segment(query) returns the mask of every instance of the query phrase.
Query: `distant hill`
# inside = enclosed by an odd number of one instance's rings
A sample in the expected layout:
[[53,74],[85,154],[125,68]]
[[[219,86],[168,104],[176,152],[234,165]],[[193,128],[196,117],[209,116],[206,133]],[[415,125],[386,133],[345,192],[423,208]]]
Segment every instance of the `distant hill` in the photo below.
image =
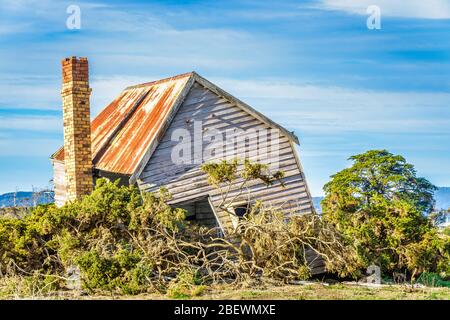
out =
[[32,206],[35,204],[42,204],[54,202],[54,196],[53,191],[37,192],[20,191],[16,192],[7,193],[0,195],[0,207],[11,207],[15,205],[18,206]]
[[[439,187],[434,196],[436,201],[436,208],[439,209],[449,209],[450,207],[450,187]],[[323,212],[321,210],[320,203],[323,199],[323,197],[313,197],[313,202],[314,206],[319,213]]]

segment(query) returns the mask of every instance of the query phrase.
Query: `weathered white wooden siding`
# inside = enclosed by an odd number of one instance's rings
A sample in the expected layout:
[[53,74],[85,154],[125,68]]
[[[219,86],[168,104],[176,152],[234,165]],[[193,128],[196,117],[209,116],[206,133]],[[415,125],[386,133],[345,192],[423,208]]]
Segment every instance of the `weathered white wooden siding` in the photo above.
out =
[[[54,197],[55,204],[59,207],[64,205],[67,200],[66,190],[67,190],[65,178],[65,166],[63,161],[52,159],[53,171]],[[97,179],[101,178],[105,178],[113,182],[119,179],[119,185],[128,185],[129,181],[130,175],[114,173],[101,170],[94,170],[93,181],[94,187]]]
[[59,207],[63,205],[66,201],[66,192],[65,173],[65,169],[64,162],[56,160],[52,161],[53,168],[53,172],[54,196],[55,204]]
[[[230,215],[217,209],[221,201],[221,197],[217,190],[208,185],[205,174],[201,171],[199,163],[175,164],[170,157],[174,147],[181,142],[171,140],[173,131],[182,128],[187,129],[194,137],[194,121],[202,121],[203,134],[217,130],[223,132],[230,129],[252,130],[270,129],[267,125],[228,101],[196,83],[187,96],[143,171],[138,180],[139,187],[146,191],[155,191],[163,185],[173,194],[172,204],[181,203],[204,196],[209,196],[221,224],[225,231],[232,226]],[[312,212],[312,202],[301,167],[292,142],[285,136],[280,135],[279,142],[279,169],[285,172],[284,187],[277,183],[269,187],[260,182],[252,182],[250,186],[235,202],[247,200],[249,192],[253,199],[258,199],[277,207],[286,212],[286,215]],[[231,158],[237,157],[242,159],[246,157],[252,160],[257,160],[251,151],[264,150],[265,142],[251,138],[246,144],[246,151],[241,149],[231,151],[220,156]],[[218,159],[216,155],[207,155],[202,158],[201,154],[194,149],[194,143],[191,143],[191,151],[195,160],[206,162]],[[238,187],[240,183],[238,181],[229,195],[229,199],[239,192]],[[203,148],[203,153],[210,143],[204,141]],[[270,157],[270,150],[266,150],[266,156]]]

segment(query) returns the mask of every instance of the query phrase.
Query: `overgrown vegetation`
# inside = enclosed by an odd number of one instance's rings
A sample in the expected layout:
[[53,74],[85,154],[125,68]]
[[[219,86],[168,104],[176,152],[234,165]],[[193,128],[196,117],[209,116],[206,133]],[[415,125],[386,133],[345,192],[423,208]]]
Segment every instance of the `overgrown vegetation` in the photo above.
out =
[[[166,292],[173,297],[196,296],[205,285],[217,283],[237,284],[267,278],[285,281],[307,279],[310,275],[310,261],[324,258],[331,269],[348,275],[346,259],[348,249],[340,244],[339,237],[335,230],[324,225],[316,215],[295,216],[287,222],[282,213],[259,202],[255,203],[245,218],[240,220],[235,231],[226,237],[217,237],[217,232],[184,221],[185,211],[167,205],[170,195],[164,188],[157,194],[140,194],[136,188],[122,186],[100,178],[93,194],[59,208],[52,205],[39,206],[33,212],[22,219],[6,218],[0,220],[0,272],[4,275],[20,275],[32,279],[53,277],[57,280],[51,286],[64,286],[69,277],[68,270],[80,277],[84,288],[93,294],[98,290],[117,293],[134,294],[151,291]],[[244,178],[243,189],[248,181],[258,179],[268,184],[283,177],[281,173],[268,174],[266,166],[245,162],[241,171],[237,171],[237,161],[225,162],[215,165],[208,165],[203,168],[218,189],[225,183],[232,183]]]
[[444,277],[448,277],[450,273],[450,243],[448,235],[439,232],[427,216],[432,212],[434,203],[433,193],[436,188],[424,178],[417,177],[413,166],[407,163],[403,157],[394,155],[384,150],[374,150],[351,157],[353,165],[332,176],[332,180],[324,186],[326,196],[322,203],[322,207],[324,220],[334,225],[356,250],[359,260],[363,267],[373,264],[380,266],[384,274],[405,273],[413,278],[419,274],[426,271],[439,273]]
[[[245,216],[237,220],[236,229],[222,237],[217,237],[217,230],[201,227],[185,220],[186,211],[168,205],[171,195],[163,188],[158,194],[148,193],[141,194],[137,188],[99,179],[93,193],[60,208],[50,205],[41,205],[22,218],[0,217],[0,276],[7,289],[22,295],[45,294],[72,286],[78,287],[78,278],[83,289],[92,294],[104,293],[133,295],[156,292],[162,293],[172,298],[189,298],[202,294],[209,286],[247,284],[266,279],[283,283],[311,278],[312,269],[322,262],[327,270],[340,276],[360,277],[368,264],[376,262],[381,265],[385,274],[408,271],[413,276],[425,271],[436,272],[446,278],[449,270],[449,237],[439,234],[424,214],[430,207],[432,186],[426,181],[415,178],[414,170],[400,158],[390,159],[392,155],[384,153],[373,153],[354,158],[359,165],[336,175],[326,187],[324,219],[314,213],[287,218],[281,211],[254,200]],[[283,172],[271,173],[265,165],[235,160],[203,165],[202,169],[207,173],[210,182],[223,196],[218,208],[233,215],[232,205],[240,193],[229,192],[236,186],[241,190],[246,190],[249,183],[259,180],[266,184],[282,183]],[[374,171],[366,171],[369,165]]]
[[279,171],[271,172],[267,165],[245,161],[240,164],[237,160],[223,161],[217,163],[204,164],[202,168],[208,175],[210,183],[218,189],[221,199],[217,206],[219,210],[226,211],[231,217],[235,215],[233,208],[235,202],[241,199],[245,199],[247,203],[247,214],[241,219],[235,217],[237,222],[234,233],[230,236],[238,238],[242,253],[240,259],[244,259],[243,265],[248,266],[248,274],[252,277],[262,275],[285,281],[308,279],[311,275],[311,270],[316,264],[324,263],[330,272],[335,272],[342,276],[348,276],[353,274],[358,266],[356,259],[356,252],[350,247],[344,245],[341,236],[331,224],[326,224],[316,213],[299,215],[295,215],[287,219],[285,212],[267,205],[258,200],[254,202],[248,189],[249,182],[256,180],[262,181],[268,186],[277,182],[283,185],[284,173]]

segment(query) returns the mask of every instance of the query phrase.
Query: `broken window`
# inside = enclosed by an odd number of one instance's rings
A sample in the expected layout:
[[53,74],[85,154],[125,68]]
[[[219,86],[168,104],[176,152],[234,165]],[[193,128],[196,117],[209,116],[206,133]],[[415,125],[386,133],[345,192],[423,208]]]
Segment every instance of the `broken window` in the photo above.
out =
[[237,217],[240,218],[240,219],[245,217],[250,211],[250,207],[249,203],[245,202],[243,203],[241,203],[234,206],[234,212]]

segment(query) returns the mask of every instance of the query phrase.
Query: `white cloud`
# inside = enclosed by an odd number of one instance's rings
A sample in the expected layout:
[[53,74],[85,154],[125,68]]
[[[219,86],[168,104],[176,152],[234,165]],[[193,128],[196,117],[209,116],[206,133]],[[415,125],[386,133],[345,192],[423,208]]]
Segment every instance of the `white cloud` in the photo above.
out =
[[369,5],[376,5],[380,7],[382,16],[391,17],[417,18],[422,19],[450,19],[450,1],[446,0],[321,0],[321,3],[315,7],[322,9],[344,11],[352,14],[367,15],[366,11]]
[[[62,105],[60,93],[61,86],[59,76],[50,77],[28,76],[23,74],[13,75],[7,75],[3,74],[0,81],[0,107],[6,107],[10,109],[34,109],[58,111],[62,111]],[[108,76],[92,77],[90,85],[93,90],[91,96],[91,105],[92,113],[95,115],[123,91],[127,87],[131,85],[148,82],[162,77],[158,75],[156,76],[143,77],[123,76]],[[8,123],[2,123],[2,119],[0,116],[0,128]]]
[[[82,25],[89,20],[96,28],[96,30],[100,30],[102,26],[106,24],[112,28],[112,32],[117,31],[113,26],[120,26],[122,22],[121,17],[122,17],[121,10],[110,10],[111,5],[102,3],[78,1],[75,3],[69,0],[62,1],[46,0],[0,0],[0,5],[3,14],[0,34],[7,35],[14,35],[18,33],[26,33],[30,34],[35,33],[52,32],[66,30],[66,20],[69,16],[66,10],[71,5],[78,5],[81,11]],[[131,26],[131,20],[127,20],[127,25]],[[26,21],[26,23],[18,23],[18,21]],[[102,16],[101,12],[105,12]]]
[[44,157],[48,159],[52,153],[54,153],[61,145],[61,141],[57,139],[50,139],[46,138],[38,139],[13,138],[9,139],[0,139],[1,157],[21,156]]
[[[290,82],[283,79],[257,80],[239,80],[227,78],[217,78],[211,77],[212,81],[232,94],[256,108],[286,127],[313,134],[332,134],[350,132],[411,133],[441,133],[450,134],[450,110],[446,107],[450,102],[450,93],[422,92],[396,92],[361,90],[332,86],[323,86]],[[10,77],[7,84],[0,84],[0,93],[2,93],[2,104],[11,108],[31,108],[61,110],[61,104],[59,92],[59,82],[32,78],[21,81],[14,81]],[[157,74],[146,76],[97,76],[92,78],[91,113],[94,117],[128,86],[171,76]],[[0,118],[0,129],[25,129],[37,131],[52,131],[59,130],[61,126],[60,119],[50,116],[34,117],[24,117]]]
[[23,130],[45,132],[60,132],[62,129],[62,120],[60,117],[52,116],[0,116],[0,130]]
[[8,74],[2,73],[0,76],[0,106],[19,109],[19,108],[34,109],[59,109],[61,104],[60,101],[60,81],[57,77],[35,76],[23,74]]
[[260,81],[234,80],[218,78],[214,81],[229,92],[245,101],[286,127],[313,134],[334,134],[356,132],[387,134],[417,133],[432,134],[450,134],[450,111],[447,107],[450,102],[450,93],[422,92],[398,92],[359,90],[339,87],[332,87],[298,84],[274,80]]
[[31,24],[25,22],[9,23],[2,21],[0,21],[0,36],[19,33],[28,31],[31,27]]

